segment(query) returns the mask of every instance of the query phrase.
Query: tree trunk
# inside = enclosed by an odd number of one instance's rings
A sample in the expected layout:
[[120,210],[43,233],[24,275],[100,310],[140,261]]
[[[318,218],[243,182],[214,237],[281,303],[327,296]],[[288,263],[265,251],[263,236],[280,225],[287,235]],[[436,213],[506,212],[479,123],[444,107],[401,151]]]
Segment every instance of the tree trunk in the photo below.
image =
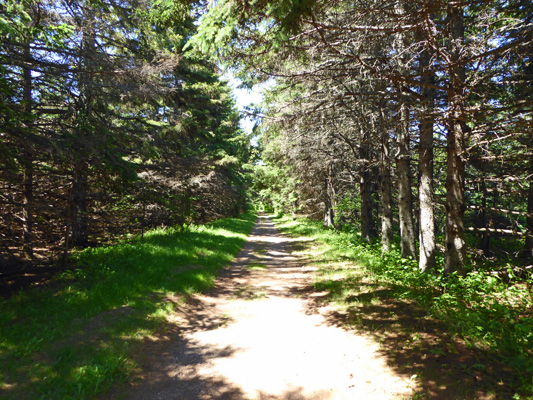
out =
[[[488,195],[486,186],[484,170],[482,173],[481,192],[482,206],[481,215],[480,228],[490,228],[487,218],[487,195]],[[481,235],[479,246],[485,256],[490,256],[490,231],[483,231]]]
[[371,173],[367,170],[362,170],[360,174],[360,185],[361,207],[361,236],[364,241],[369,241],[375,236],[374,229],[373,211],[372,190]]
[[524,250],[524,254],[528,259],[533,260],[533,178],[530,178],[529,187],[528,192],[527,213],[527,221],[526,225],[527,227],[525,245]]
[[33,184],[33,158],[31,154],[26,154],[24,161],[23,195],[23,219],[22,217],[23,225],[23,253],[26,258],[33,258]]
[[446,194],[446,230],[445,263],[445,276],[454,272],[464,275],[465,255],[464,224],[465,206],[464,202],[465,144],[465,128],[462,121],[463,115],[462,111],[465,94],[464,84],[465,80],[465,68],[460,62],[460,53],[464,43],[464,23],[462,6],[454,5],[449,5],[448,14],[450,22],[450,30],[449,51],[451,58],[448,94],[448,112],[447,165]]
[[384,129],[381,136],[380,161],[380,188],[381,210],[381,243],[383,252],[387,252],[391,250],[393,238],[393,222],[391,182],[391,165],[389,151],[389,135],[388,130]]
[[87,171],[83,163],[75,170],[72,188],[72,201],[70,206],[71,226],[71,230],[72,234],[71,239],[71,243],[75,246],[85,247],[88,242],[88,229],[87,206],[88,180],[87,175]]
[[435,222],[433,202],[433,128],[434,120],[433,116],[434,100],[434,90],[424,85],[430,85],[434,83],[433,74],[430,70],[430,57],[428,51],[423,51],[420,56],[421,87],[422,105],[420,120],[419,163],[419,196],[420,218],[419,241],[419,267],[421,272],[426,272],[435,268]]
[[94,118],[93,114],[94,92],[93,94],[94,78],[93,73],[95,69],[96,50],[95,13],[93,9],[89,7],[86,11],[85,29],[82,36],[82,43],[83,57],[81,60],[81,70],[78,77],[80,89],[80,108],[82,112],[78,124],[78,142],[81,152],[78,159],[74,161],[74,172],[73,177],[71,202],[69,212],[71,219],[70,223],[71,231],[71,242],[73,246],[85,247],[88,242],[87,196],[89,191],[89,183],[88,179],[89,167],[89,158],[87,154],[83,154],[89,152],[89,145],[93,139]]
[[[23,236],[23,253],[25,257],[33,258],[33,171],[33,154],[28,150],[24,155],[23,163],[24,167],[23,190],[23,216],[22,220]],[[24,124],[28,129],[32,122],[32,81],[31,70],[27,65],[23,67],[23,77],[24,81],[23,86],[24,116]],[[25,62],[28,65],[31,56],[29,43],[27,43],[24,50]]]
[[327,176],[324,182],[324,225],[328,227],[334,226],[334,219],[335,215],[334,208],[334,196],[335,198],[333,183],[333,166],[329,165],[327,171]]
[[361,236],[363,240],[370,241],[375,235],[375,230],[373,216],[372,186],[372,182],[370,168],[370,151],[369,146],[366,140],[366,136],[362,131],[362,141],[360,147],[360,157],[363,161],[360,170],[360,186],[361,208],[361,212],[360,216],[361,220]]
[[455,272],[463,273],[465,258],[464,223],[464,213],[465,209],[464,200],[464,169],[465,167],[462,154],[464,150],[464,144],[462,128],[457,120],[458,117],[455,111],[450,112],[455,115],[449,123],[447,151],[447,166],[446,193],[446,235],[445,258],[445,273],[448,274]]
[[399,124],[397,134],[398,153],[397,160],[398,187],[399,195],[399,218],[401,242],[401,255],[403,258],[410,257],[416,258],[414,229],[412,207],[412,198],[410,176],[410,162],[409,147],[410,141],[408,129],[409,119],[409,113],[406,105],[401,103],[399,111]]

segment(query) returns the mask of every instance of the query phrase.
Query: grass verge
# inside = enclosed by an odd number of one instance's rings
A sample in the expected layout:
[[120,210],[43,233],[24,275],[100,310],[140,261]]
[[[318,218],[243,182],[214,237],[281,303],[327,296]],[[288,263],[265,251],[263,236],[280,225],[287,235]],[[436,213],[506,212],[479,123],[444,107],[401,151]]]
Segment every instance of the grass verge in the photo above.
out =
[[167,324],[167,316],[190,294],[204,291],[212,286],[221,268],[229,264],[245,242],[256,220],[256,214],[245,214],[238,218],[223,219],[204,226],[193,226],[185,232],[171,228],[154,230],[146,234],[143,239],[137,238],[116,245],[89,249],[75,254],[73,262],[78,268],[60,276],[44,288],[35,288],[6,300],[0,300],[0,399],[85,399],[106,391],[113,385],[128,380],[136,367],[131,354],[136,345],[149,336],[164,329]]
[[395,371],[416,381],[417,389],[414,398],[427,399],[533,399],[533,309],[528,299],[524,285],[482,272],[472,272],[466,278],[454,277],[444,280],[440,271],[435,274],[420,274],[415,261],[401,258],[397,249],[383,255],[379,243],[369,244],[361,241],[356,234],[340,233],[324,228],[322,224],[303,219],[280,217],[273,219],[280,230],[287,235],[313,237],[311,244],[302,244],[301,249],[319,269],[314,286],[315,291],[322,292],[318,305],[329,304],[336,307],[329,320],[335,323],[371,336],[380,343],[380,351]]

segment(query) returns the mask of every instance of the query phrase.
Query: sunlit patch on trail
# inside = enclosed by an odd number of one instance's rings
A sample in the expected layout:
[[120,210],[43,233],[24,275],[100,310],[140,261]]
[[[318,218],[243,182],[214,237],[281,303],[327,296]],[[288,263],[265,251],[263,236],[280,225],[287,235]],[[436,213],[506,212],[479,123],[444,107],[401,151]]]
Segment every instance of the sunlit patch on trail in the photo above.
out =
[[290,238],[286,237],[268,236],[251,236],[253,237],[249,237],[248,241],[250,242],[257,243],[288,243],[305,242],[309,242],[313,241],[313,239],[301,237],[302,238]]

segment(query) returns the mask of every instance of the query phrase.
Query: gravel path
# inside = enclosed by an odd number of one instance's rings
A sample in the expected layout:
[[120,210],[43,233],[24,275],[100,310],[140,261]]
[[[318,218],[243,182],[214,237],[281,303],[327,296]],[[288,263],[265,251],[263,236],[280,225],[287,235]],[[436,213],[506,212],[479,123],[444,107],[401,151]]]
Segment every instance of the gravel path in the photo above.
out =
[[378,354],[378,345],[366,337],[356,335],[328,323],[319,310],[311,311],[313,292],[309,290],[313,269],[291,252],[291,244],[301,239],[290,239],[280,235],[267,217],[261,216],[252,232],[248,243],[236,259],[221,275],[214,290],[205,295],[195,296],[185,317],[176,319],[177,330],[164,342],[146,346],[142,380],[116,398],[140,400],[240,399],[245,400],[350,399],[394,399],[409,398],[412,392],[409,379],[395,375]]

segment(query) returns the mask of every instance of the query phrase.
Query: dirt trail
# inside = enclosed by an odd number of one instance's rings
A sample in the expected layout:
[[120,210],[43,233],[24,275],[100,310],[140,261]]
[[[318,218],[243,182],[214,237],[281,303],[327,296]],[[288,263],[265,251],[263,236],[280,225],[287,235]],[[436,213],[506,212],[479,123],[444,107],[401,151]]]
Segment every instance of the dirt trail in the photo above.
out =
[[183,329],[165,343],[148,347],[143,367],[146,371],[140,383],[118,398],[150,400],[239,399],[245,400],[304,399],[393,399],[409,398],[412,392],[409,379],[395,375],[378,354],[378,345],[369,339],[330,325],[320,313],[310,311],[313,293],[309,289],[313,269],[291,252],[291,245],[300,239],[290,239],[280,235],[267,217],[261,216],[251,235],[248,243],[236,259],[221,275],[215,288],[208,294],[195,297],[186,319],[175,322]]

